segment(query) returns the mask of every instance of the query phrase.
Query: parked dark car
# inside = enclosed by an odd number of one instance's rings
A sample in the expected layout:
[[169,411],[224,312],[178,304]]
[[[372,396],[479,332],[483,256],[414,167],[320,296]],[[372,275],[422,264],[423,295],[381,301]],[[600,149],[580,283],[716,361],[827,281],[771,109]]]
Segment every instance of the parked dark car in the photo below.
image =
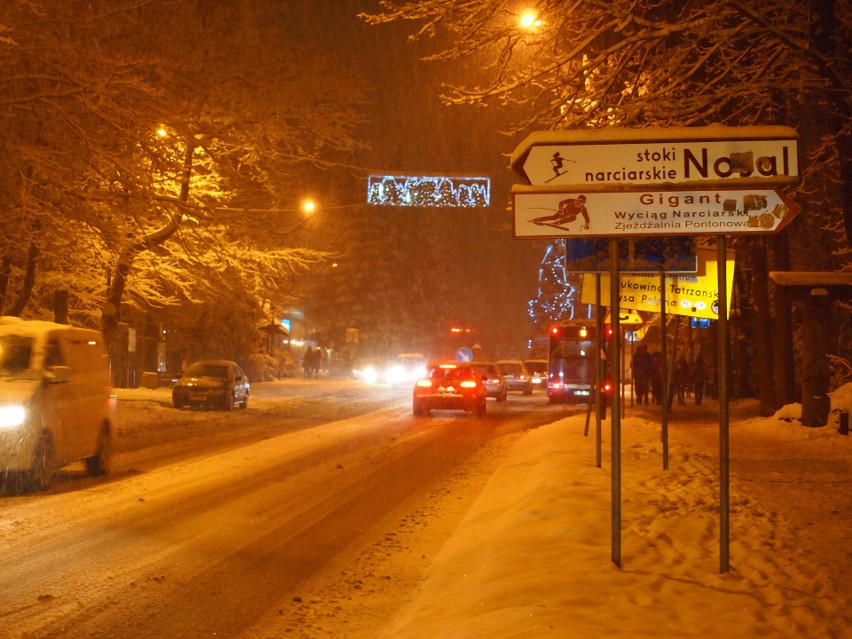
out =
[[185,406],[195,407],[206,406],[230,411],[236,404],[243,409],[247,407],[250,390],[249,379],[235,362],[227,360],[203,360],[192,363],[183,374],[172,389],[173,406],[179,409]]
[[427,376],[420,379],[415,383],[413,391],[413,412],[415,416],[428,416],[431,410],[459,410],[471,412],[480,417],[485,415],[486,407],[486,389],[484,383],[469,365],[451,362],[433,365],[429,368]]

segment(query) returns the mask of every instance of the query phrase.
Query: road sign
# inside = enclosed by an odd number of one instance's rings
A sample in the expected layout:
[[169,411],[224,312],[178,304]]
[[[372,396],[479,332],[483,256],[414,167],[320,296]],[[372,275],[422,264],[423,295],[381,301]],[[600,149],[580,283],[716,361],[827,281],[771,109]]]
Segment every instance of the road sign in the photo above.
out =
[[772,126],[730,127],[714,125],[706,127],[691,127],[624,129],[613,127],[598,130],[534,132],[517,147],[511,158],[512,168],[532,185],[573,186],[607,185],[620,187],[659,184],[691,184],[701,182],[742,182],[767,186],[782,186],[798,183],[797,132],[790,127]]
[[455,356],[457,361],[460,363],[467,363],[472,362],[474,357],[472,350],[466,347],[462,347],[457,350]]
[[[695,238],[691,236],[675,236],[631,238],[619,242],[619,271],[624,272],[646,272],[657,273],[662,269],[670,273],[695,273],[698,267],[696,253]],[[565,270],[574,273],[592,273],[611,272],[611,263],[609,249],[609,238],[594,238],[584,239],[572,238],[563,240],[565,247]]]
[[[719,316],[718,271],[715,250],[698,249],[699,273],[690,275],[676,274],[665,277],[665,292],[661,290],[660,276],[646,275],[621,275],[619,279],[620,287],[620,298],[619,305],[622,313],[626,313],[628,308],[644,312],[660,313],[662,309],[662,301],[665,296],[666,312],[670,314],[717,320]],[[594,275],[586,274],[583,278],[580,301],[584,304],[596,304],[596,280]],[[733,285],[733,278],[735,267],[734,255],[732,251],[727,259],[726,272],[727,291],[726,300],[729,312]],[[601,288],[610,288],[610,279],[608,274],[600,274],[600,284]],[[603,301],[603,306],[609,306],[608,299]]]
[[659,235],[725,235],[779,232],[799,211],[799,206],[779,191],[758,188],[697,191],[648,190],[611,192],[551,190],[516,185],[513,189],[515,227],[514,238],[617,237]]
[[[636,326],[644,324],[644,321],[636,311],[631,309],[622,309],[619,314],[619,323],[623,325],[627,324]],[[604,324],[612,324],[611,312],[608,310],[604,320]]]

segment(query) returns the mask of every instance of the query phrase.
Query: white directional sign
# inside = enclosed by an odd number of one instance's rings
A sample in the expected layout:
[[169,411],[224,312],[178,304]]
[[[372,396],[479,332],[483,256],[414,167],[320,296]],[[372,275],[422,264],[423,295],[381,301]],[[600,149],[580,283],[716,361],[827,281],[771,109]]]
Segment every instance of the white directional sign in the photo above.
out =
[[779,126],[730,127],[713,125],[706,127],[619,129],[615,127],[597,130],[536,132],[527,137],[516,149],[512,157],[512,168],[532,185],[595,186],[608,185],[622,188],[627,185],[714,183],[738,181],[773,186],[789,185],[798,181],[797,136],[795,129]]
[[779,191],[763,189],[680,191],[626,191],[614,192],[547,190],[516,186],[513,190],[515,227],[514,238],[566,238],[638,236],[772,233],[780,231],[799,211],[799,206]]

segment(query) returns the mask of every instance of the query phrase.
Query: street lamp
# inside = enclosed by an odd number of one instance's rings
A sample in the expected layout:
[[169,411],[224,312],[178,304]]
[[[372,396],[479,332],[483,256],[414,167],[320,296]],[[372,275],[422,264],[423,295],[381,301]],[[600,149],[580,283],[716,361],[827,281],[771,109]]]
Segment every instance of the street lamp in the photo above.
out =
[[316,204],[313,199],[308,198],[303,200],[301,205],[301,209],[305,214],[309,214],[313,213],[316,209]]
[[521,15],[519,21],[521,28],[528,30],[541,26],[542,22],[538,15],[538,12],[532,9],[527,9]]

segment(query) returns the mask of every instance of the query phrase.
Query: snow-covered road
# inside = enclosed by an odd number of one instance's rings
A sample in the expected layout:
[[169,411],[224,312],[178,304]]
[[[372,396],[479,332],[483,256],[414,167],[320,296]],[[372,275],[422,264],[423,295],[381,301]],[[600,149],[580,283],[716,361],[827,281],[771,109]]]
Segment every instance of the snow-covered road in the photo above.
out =
[[[386,390],[374,390],[388,408],[362,416],[330,421],[329,416],[345,413],[343,397],[364,407],[371,404],[351,382],[301,386],[298,393],[282,388],[256,393],[248,410],[228,413],[173,411],[163,390],[119,393],[119,472],[104,481],[86,480],[67,470],[56,489],[45,495],[12,495],[0,499],[0,553],[4,558],[0,579],[0,637],[254,637],[256,626],[270,623],[267,618],[293,614],[293,628],[305,628],[304,612],[293,602],[339,581],[342,571],[353,591],[373,581],[393,598],[407,596],[423,565],[422,548],[412,564],[412,584],[395,583],[395,574],[381,580],[356,558],[392,539],[400,521],[429,524],[423,501],[448,491],[441,487],[481,456],[507,435],[552,420],[554,411],[539,398],[511,401],[482,420],[455,415],[418,420],[411,416],[407,393],[388,398]],[[423,547],[441,545],[436,531]],[[240,442],[230,437],[241,429],[245,436]],[[195,450],[192,442],[207,441]],[[438,519],[447,522],[445,508]],[[305,406],[315,400],[314,412]]]

